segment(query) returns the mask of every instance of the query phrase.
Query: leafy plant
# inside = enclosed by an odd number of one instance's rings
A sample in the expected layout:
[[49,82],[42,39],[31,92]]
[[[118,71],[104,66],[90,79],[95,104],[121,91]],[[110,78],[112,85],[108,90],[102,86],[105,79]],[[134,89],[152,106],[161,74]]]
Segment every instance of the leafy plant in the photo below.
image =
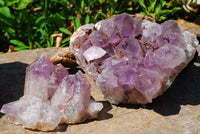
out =
[[164,0],[150,0],[146,1],[142,0],[137,0],[134,2],[138,2],[141,8],[142,8],[142,12],[139,12],[142,14],[153,17],[154,19],[155,17],[157,21],[161,21],[166,20],[169,15],[172,15],[181,10],[183,9],[181,7],[177,7],[169,3],[168,3]]
[[157,21],[162,21],[170,17],[181,9],[180,7],[177,7],[163,0],[146,0],[148,1],[140,0],[125,0],[121,1],[117,0],[43,0],[45,1],[37,0],[0,0],[0,36],[1,44],[0,51],[6,51],[11,44],[15,46],[15,50],[20,50],[50,47],[54,46],[56,40],[50,35],[54,34],[63,33],[63,39],[61,43],[61,47],[69,46],[70,35],[82,25],[90,23],[95,23],[100,20],[105,19],[115,14],[126,12],[131,14],[140,13],[156,18]]
[[55,40],[49,35],[60,32],[63,32],[63,38],[68,37],[71,32],[66,29],[68,23],[65,23],[69,20],[65,16],[68,11],[67,4],[67,0],[62,0],[63,4],[60,4],[61,1],[55,0],[47,0],[43,1],[35,0],[5,0],[0,3],[0,21],[1,25],[0,26],[0,38],[3,42],[3,46],[0,49],[5,51],[9,44],[13,44],[15,46],[15,50],[20,50],[31,49],[39,47],[53,47]]

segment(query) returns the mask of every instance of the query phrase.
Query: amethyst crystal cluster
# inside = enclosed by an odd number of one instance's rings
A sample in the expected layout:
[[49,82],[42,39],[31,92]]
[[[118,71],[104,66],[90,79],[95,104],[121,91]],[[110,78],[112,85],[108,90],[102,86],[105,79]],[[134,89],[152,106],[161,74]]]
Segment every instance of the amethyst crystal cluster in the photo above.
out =
[[126,103],[144,104],[151,103],[153,99],[162,94],[172,83],[181,70],[189,63],[194,56],[198,42],[195,35],[188,32],[182,32],[176,22],[171,20],[165,22],[161,24],[159,24],[133,17],[125,13],[117,15],[108,19],[100,21],[94,25],[95,24],[88,24],[80,27],[72,36],[70,42],[71,49],[75,56],[79,65],[83,68],[86,73],[93,78],[97,86],[102,92],[105,98],[113,104]]
[[103,108],[103,105],[90,99],[91,90],[91,86],[85,77],[80,71],[74,75],[68,75],[67,70],[63,66],[59,64],[54,66],[49,59],[46,54],[45,54],[28,66],[26,70],[24,96],[17,101],[6,104],[2,106],[1,112],[6,113],[10,121],[16,124],[23,124],[23,127],[27,128],[40,130],[44,131],[48,131],[53,130],[61,123],[66,123],[71,124],[84,121],[86,119],[95,118],[100,110]]

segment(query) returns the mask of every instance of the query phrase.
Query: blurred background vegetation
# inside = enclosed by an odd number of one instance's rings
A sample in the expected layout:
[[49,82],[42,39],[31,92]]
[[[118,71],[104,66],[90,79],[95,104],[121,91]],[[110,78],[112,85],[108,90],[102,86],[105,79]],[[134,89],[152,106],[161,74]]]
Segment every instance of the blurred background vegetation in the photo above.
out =
[[13,45],[15,50],[22,50],[40,48],[51,47],[55,46],[55,37],[50,36],[56,34],[61,33],[62,39],[60,47],[64,47],[69,45],[70,35],[80,26],[89,23],[95,23],[100,20],[105,19],[115,14],[126,12],[132,14],[139,13],[155,18],[157,22],[161,22],[170,19],[186,19],[191,20],[200,13],[191,11],[187,12],[181,6],[188,0],[182,0],[182,2],[176,2],[176,0],[167,1],[161,0],[125,0],[121,1],[117,0],[0,0],[0,52],[4,52],[8,51],[9,46]]

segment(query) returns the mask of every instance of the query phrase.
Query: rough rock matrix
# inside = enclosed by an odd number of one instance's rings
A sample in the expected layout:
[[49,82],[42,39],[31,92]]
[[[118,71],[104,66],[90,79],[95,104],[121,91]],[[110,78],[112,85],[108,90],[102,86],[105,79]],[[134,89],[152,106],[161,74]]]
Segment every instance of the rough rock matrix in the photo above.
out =
[[74,75],[69,75],[66,69],[61,65],[53,65],[49,58],[44,54],[32,63],[26,68],[26,72],[24,92],[24,96],[17,101],[6,104],[1,108],[1,112],[6,114],[11,122],[18,124],[22,124],[25,128],[41,130],[46,131],[54,130],[59,124],[64,123],[72,124],[84,121],[84,120],[93,118],[97,117],[98,112],[103,108],[103,105],[90,99],[91,91],[91,85],[81,71],[78,72]]
[[102,92],[107,100],[114,104],[125,103],[129,103],[142,104],[151,103],[153,99],[162,94],[169,87],[180,72],[191,60],[194,56],[198,42],[195,35],[188,32],[182,32],[176,22],[171,20],[165,22],[161,24],[159,24],[133,17],[125,13],[117,15],[108,19],[100,21],[94,25],[95,24],[89,24],[82,26],[75,32],[73,34],[70,40],[71,49],[76,58],[78,63],[91,78],[95,81],[97,86]]

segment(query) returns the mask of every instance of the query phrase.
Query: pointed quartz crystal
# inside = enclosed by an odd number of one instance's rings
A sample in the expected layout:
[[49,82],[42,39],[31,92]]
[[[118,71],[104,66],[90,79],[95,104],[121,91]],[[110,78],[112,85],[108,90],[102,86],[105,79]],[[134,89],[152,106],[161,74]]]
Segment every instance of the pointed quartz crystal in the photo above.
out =
[[[173,20],[169,20],[161,24],[139,19],[132,16],[126,13],[121,13],[123,14],[116,15],[104,20],[98,22],[93,26],[95,27],[91,32],[86,35],[90,38],[85,38],[85,41],[81,43],[79,47],[75,46],[72,39],[70,46],[79,64],[88,75],[95,81],[97,86],[102,92],[105,98],[113,104],[126,103],[144,104],[153,102],[151,101],[160,95],[170,87],[176,77],[181,71],[191,60],[194,56],[198,42],[198,41],[194,34],[187,32],[182,32],[177,23]],[[77,30],[74,35],[80,32]],[[84,50],[87,44],[88,49]],[[94,50],[94,46],[99,48]]]
[[96,118],[98,113],[100,112],[103,107],[102,103],[96,102],[90,98],[91,94],[91,86],[85,76],[80,71],[74,75],[68,75],[68,71],[61,65],[53,65],[45,53],[43,55],[28,66],[26,70],[25,87],[24,96],[19,99],[19,100],[3,105],[0,112],[7,114],[9,120],[13,123],[18,124],[22,124],[25,128],[41,130],[42,131],[50,131],[55,129],[61,123],[69,123],[71,124],[83,122],[87,119]]

